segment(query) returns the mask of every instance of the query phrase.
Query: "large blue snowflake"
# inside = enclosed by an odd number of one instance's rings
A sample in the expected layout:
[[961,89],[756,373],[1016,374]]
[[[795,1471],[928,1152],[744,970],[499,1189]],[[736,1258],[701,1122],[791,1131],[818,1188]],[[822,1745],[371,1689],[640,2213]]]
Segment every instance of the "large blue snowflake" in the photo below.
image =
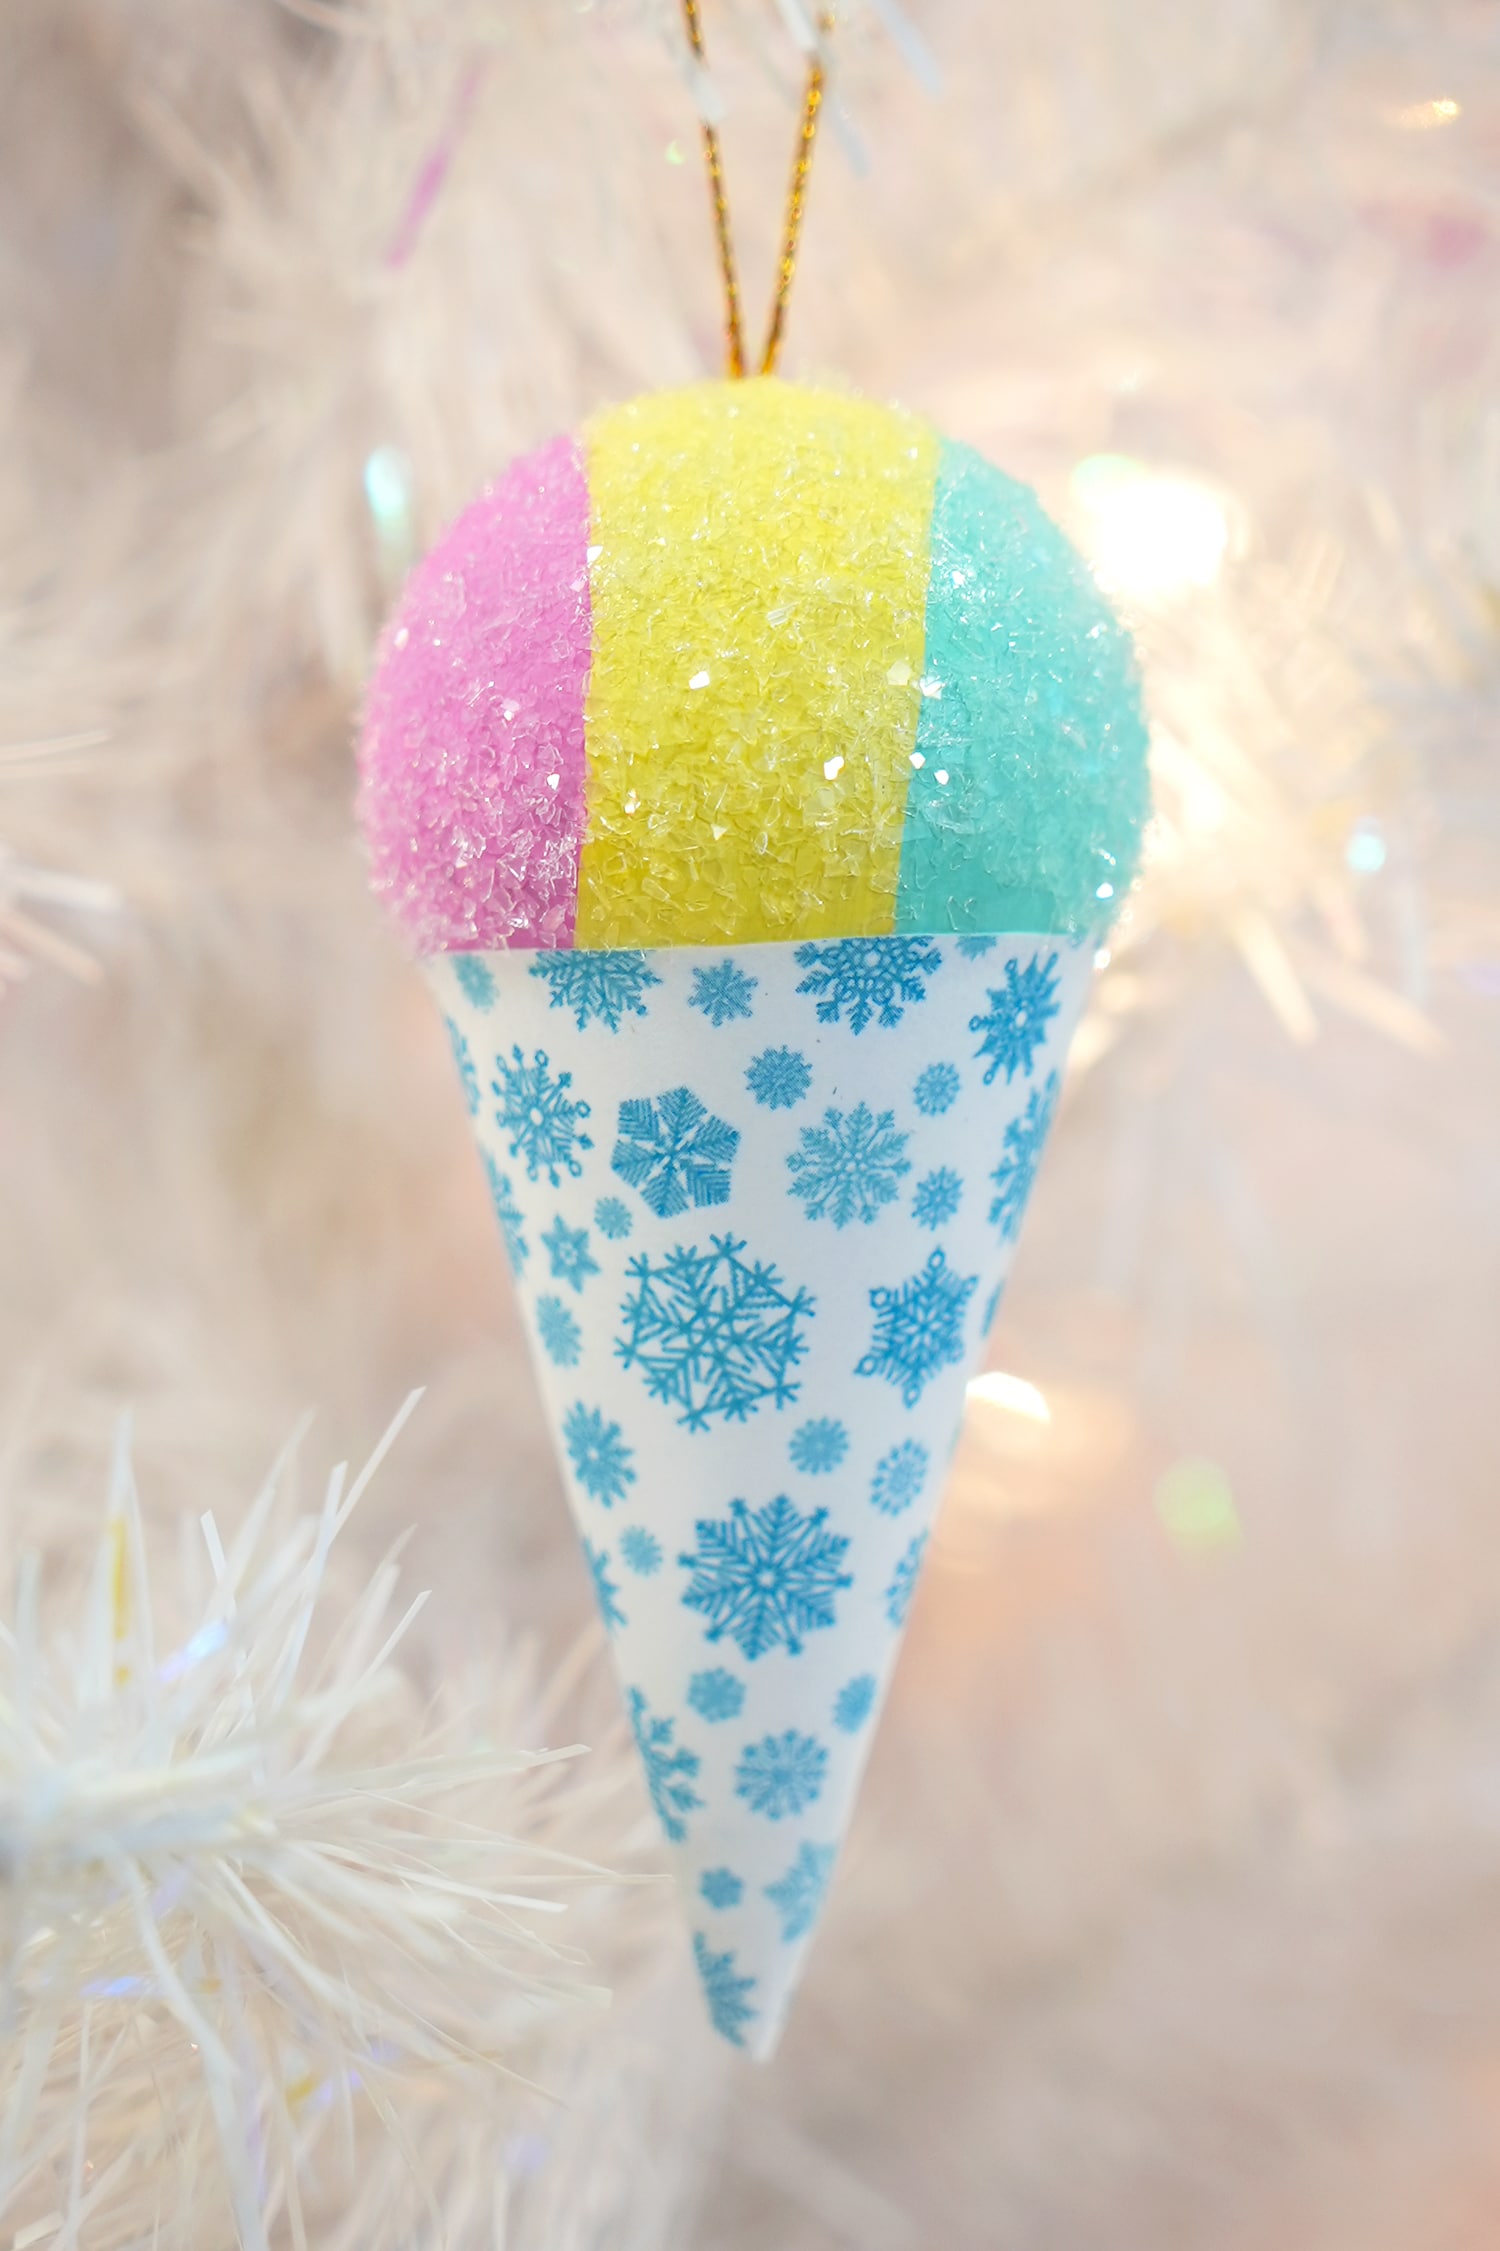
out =
[[657,1217],[672,1217],[687,1209],[721,1205],[729,1199],[732,1163],[741,1139],[737,1130],[709,1112],[703,1102],[684,1085],[652,1099],[630,1099],[619,1103],[618,1137],[611,1160],[612,1171],[636,1189]]
[[887,1616],[891,1625],[898,1629],[904,1626],[914,1592],[928,1536],[924,1531],[914,1537],[900,1559],[885,1594]]
[[805,1097],[811,1083],[811,1069],[800,1052],[782,1046],[765,1050],[748,1065],[745,1076],[749,1090],[758,1104],[772,1110],[792,1107]]
[[640,1525],[630,1525],[621,1533],[620,1550],[622,1559],[629,1569],[643,1577],[653,1576],[661,1567],[664,1557],[661,1545],[654,1535]]
[[581,1130],[580,1121],[591,1115],[589,1102],[568,1097],[573,1075],[567,1070],[553,1076],[545,1050],[536,1049],[529,1064],[518,1044],[512,1047],[512,1064],[496,1057],[497,1077],[492,1090],[501,1100],[495,1117],[502,1130],[510,1135],[510,1156],[524,1159],[530,1180],[545,1172],[553,1188],[559,1185],[562,1172],[577,1177],[583,1170],[576,1151],[593,1147],[592,1138]]
[[850,1540],[824,1531],[829,1511],[821,1507],[805,1518],[784,1495],[753,1512],[743,1500],[732,1500],[727,1520],[700,1519],[695,1526],[697,1551],[677,1559],[694,1574],[682,1599],[685,1606],[703,1613],[708,1620],[707,1640],[734,1639],[746,1660],[754,1660],[781,1645],[793,1656],[800,1655],[805,1633],[834,1625],[834,1594],[852,1585],[852,1574],[839,1570]]
[[693,1933],[694,1954],[712,2023],[721,2036],[736,2046],[743,2047],[745,2029],[759,2013],[748,1998],[754,1992],[757,1981],[753,1976],[736,1976],[736,1955],[732,1949],[715,1954],[700,1933]]
[[595,1021],[602,1022],[610,1032],[617,1032],[624,1014],[647,1015],[643,992],[661,982],[640,951],[594,951],[563,950],[538,953],[530,973],[550,986],[550,1007],[573,1009],[579,1032]]
[[915,1406],[927,1384],[944,1368],[962,1361],[965,1310],[977,1283],[977,1276],[964,1278],[948,1268],[943,1250],[935,1249],[920,1272],[895,1289],[873,1288],[868,1295],[876,1317],[869,1349],[856,1365],[857,1375],[884,1378],[898,1388],[907,1407]]
[[912,1204],[913,1216],[920,1226],[935,1231],[955,1217],[962,1195],[963,1180],[952,1168],[944,1166],[926,1175],[917,1185]]
[[627,1693],[628,1715],[654,1807],[669,1841],[681,1842],[686,1834],[685,1816],[702,1805],[702,1801],[690,1784],[699,1771],[699,1755],[674,1743],[674,1722],[668,1718],[652,1715],[642,1690],[632,1686]]
[[523,1215],[516,1202],[510,1177],[499,1169],[491,1153],[485,1150],[484,1161],[493,1204],[504,1242],[514,1273],[519,1276],[529,1256],[529,1247],[524,1234]]
[[813,1419],[799,1427],[790,1440],[789,1452],[793,1465],[804,1475],[828,1474],[838,1467],[848,1450],[849,1436],[844,1424],[837,1419],[824,1417]]
[[487,1010],[495,1003],[496,987],[493,974],[480,954],[461,951],[452,957],[454,976],[461,990],[472,1005],[481,1010]]
[[881,1208],[897,1199],[899,1178],[911,1169],[903,1153],[909,1135],[894,1128],[893,1113],[885,1110],[874,1116],[863,1101],[846,1116],[832,1107],[825,1111],[822,1126],[802,1128],[800,1148],[786,1159],[793,1177],[790,1193],[802,1201],[808,1218],[828,1217],[839,1230],[855,1219],[868,1224],[875,1220]]
[[797,992],[821,996],[816,1014],[821,1022],[839,1022],[847,1008],[851,1032],[858,1035],[872,1020],[891,1028],[901,1020],[905,1005],[919,1003],[927,997],[924,980],[941,967],[941,953],[925,938],[874,937],[798,945],[796,963],[809,972],[796,987]]
[[580,1294],[588,1277],[601,1271],[590,1251],[587,1229],[570,1229],[559,1214],[539,1239],[548,1254],[552,1279],[565,1282]]
[[937,1062],[926,1067],[915,1082],[913,1098],[917,1108],[923,1115],[932,1116],[946,1112],[952,1105],[960,1090],[959,1072],[950,1062]]
[[1012,1241],[1016,1238],[1051,1122],[1059,1089],[1059,1073],[1051,1072],[1042,1088],[1031,1091],[1024,1114],[1010,1123],[1005,1130],[1002,1160],[990,1177],[998,1191],[989,1208],[989,1220],[999,1226],[1003,1241]]
[[566,1448],[580,1486],[607,1509],[624,1498],[628,1487],[636,1481],[632,1448],[624,1441],[619,1423],[605,1418],[601,1410],[576,1402],[563,1418],[562,1430]]
[[710,1722],[720,1722],[737,1718],[743,1706],[745,1694],[744,1684],[733,1674],[721,1667],[694,1673],[691,1677],[688,1692],[688,1702],[700,1717]]
[[781,1878],[764,1888],[765,1896],[776,1908],[781,1919],[782,1942],[792,1942],[804,1936],[812,1927],[819,1913],[835,1861],[837,1849],[834,1845],[816,1846],[804,1840],[794,1861]]
[[566,1368],[577,1365],[581,1349],[581,1333],[577,1320],[559,1298],[549,1294],[538,1298],[536,1310],[538,1332],[544,1349],[555,1365]]
[[773,1265],[744,1259],[745,1242],[727,1235],[711,1238],[708,1250],[677,1245],[656,1264],[644,1253],[631,1260],[627,1272],[635,1287],[620,1309],[625,1332],[615,1342],[622,1363],[640,1369],[651,1396],[682,1409],[678,1421],[693,1431],[705,1430],[711,1416],[742,1422],[768,1400],[779,1409],[796,1398],[800,1385],[792,1373],[807,1348],[801,1325],[812,1317],[813,1300],[805,1290],[790,1291]]
[[758,983],[757,979],[741,971],[731,959],[727,958],[722,963],[708,968],[696,967],[693,971],[693,989],[689,1002],[690,1006],[703,1012],[716,1028],[736,1018],[748,1018],[752,1012],[752,995]]
[[866,1673],[854,1677],[839,1691],[833,1706],[833,1723],[843,1732],[852,1734],[858,1731],[868,1717],[873,1706],[877,1690],[877,1683],[874,1674]]
[[1019,1070],[1029,1077],[1035,1050],[1045,1043],[1048,1022],[1059,1013],[1056,970],[1058,954],[1054,951],[1044,965],[1035,954],[1023,970],[1015,957],[1006,963],[1004,988],[988,988],[989,1012],[970,1018],[969,1031],[983,1034],[976,1059],[991,1058],[983,1081],[988,1086],[1003,1067],[1008,1084]]
[[892,1447],[878,1462],[872,1480],[870,1492],[871,1504],[882,1513],[893,1516],[905,1511],[921,1494],[929,1468],[930,1459],[927,1447],[915,1440],[905,1440]]
[[589,1540],[583,1539],[583,1550],[605,1626],[609,1631],[626,1624],[626,1617],[618,1602],[618,1590],[610,1575],[610,1557],[607,1549],[597,1548]]
[[445,1023],[468,1111],[471,1117],[477,1113],[480,1103],[480,1091],[477,1073],[466,1037],[454,1021],[445,1017]]
[[821,1795],[828,1761],[827,1749],[815,1739],[792,1729],[779,1736],[770,1735],[746,1747],[735,1770],[735,1792],[754,1811],[773,1821],[800,1814]]

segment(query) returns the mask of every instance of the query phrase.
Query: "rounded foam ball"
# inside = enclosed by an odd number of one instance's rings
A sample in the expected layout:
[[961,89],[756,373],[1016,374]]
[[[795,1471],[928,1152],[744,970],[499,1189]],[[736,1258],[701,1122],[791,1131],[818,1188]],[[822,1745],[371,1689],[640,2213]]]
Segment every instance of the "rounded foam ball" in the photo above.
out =
[[1148,803],[1143,719],[1131,650],[1082,561],[1026,489],[909,413],[765,378],[650,395],[527,457],[465,512],[414,573],[385,632],[369,694],[361,756],[361,810],[375,882],[420,952],[522,946],[599,948],[912,933],[1046,931],[1078,936],[1107,922],[1132,878]]

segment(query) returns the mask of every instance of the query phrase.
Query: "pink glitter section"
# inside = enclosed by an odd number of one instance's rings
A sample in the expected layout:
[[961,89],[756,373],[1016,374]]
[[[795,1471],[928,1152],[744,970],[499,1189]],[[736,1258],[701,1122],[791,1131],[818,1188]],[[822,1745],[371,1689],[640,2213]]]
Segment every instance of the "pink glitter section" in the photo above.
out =
[[584,808],[584,699],[590,665],[591,627],[587,552],[589,503],[583,460],[573,439],[562,437],[522,460],[466,509],[414,571],[383,634],[368,694],[360,756],[359,812],[370,856],[372,882],[419,953],[514,947],[555,948],[572,945]]

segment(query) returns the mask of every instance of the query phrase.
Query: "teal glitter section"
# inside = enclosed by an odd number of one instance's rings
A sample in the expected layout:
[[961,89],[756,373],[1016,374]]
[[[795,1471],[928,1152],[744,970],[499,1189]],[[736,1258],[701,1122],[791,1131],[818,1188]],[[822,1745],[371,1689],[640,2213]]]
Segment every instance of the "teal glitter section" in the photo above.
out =
[[1047,931],[1079,937],[1111,922],[1134,875],[1149,804],[1146,731],[1130,638],[1109,612],[1085,564],[1026,487],[997,470],[967,446],[943,439],[934,503],[922,699],[902,847],[895,924],[897,933]]

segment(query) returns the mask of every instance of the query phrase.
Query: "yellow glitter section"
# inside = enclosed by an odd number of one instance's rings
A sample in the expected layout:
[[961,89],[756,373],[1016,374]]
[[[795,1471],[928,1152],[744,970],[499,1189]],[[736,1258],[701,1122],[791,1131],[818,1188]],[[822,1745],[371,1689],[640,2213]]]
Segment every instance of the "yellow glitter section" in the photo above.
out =
[[917,417],[863,401],[761,378],[658,393],[603,415],[584,432],[591,506],[592,669],[586,702],[586,813],[575,944],[587,949],[888,934],[894,925],[906,795],[917,728],[938,437]]

